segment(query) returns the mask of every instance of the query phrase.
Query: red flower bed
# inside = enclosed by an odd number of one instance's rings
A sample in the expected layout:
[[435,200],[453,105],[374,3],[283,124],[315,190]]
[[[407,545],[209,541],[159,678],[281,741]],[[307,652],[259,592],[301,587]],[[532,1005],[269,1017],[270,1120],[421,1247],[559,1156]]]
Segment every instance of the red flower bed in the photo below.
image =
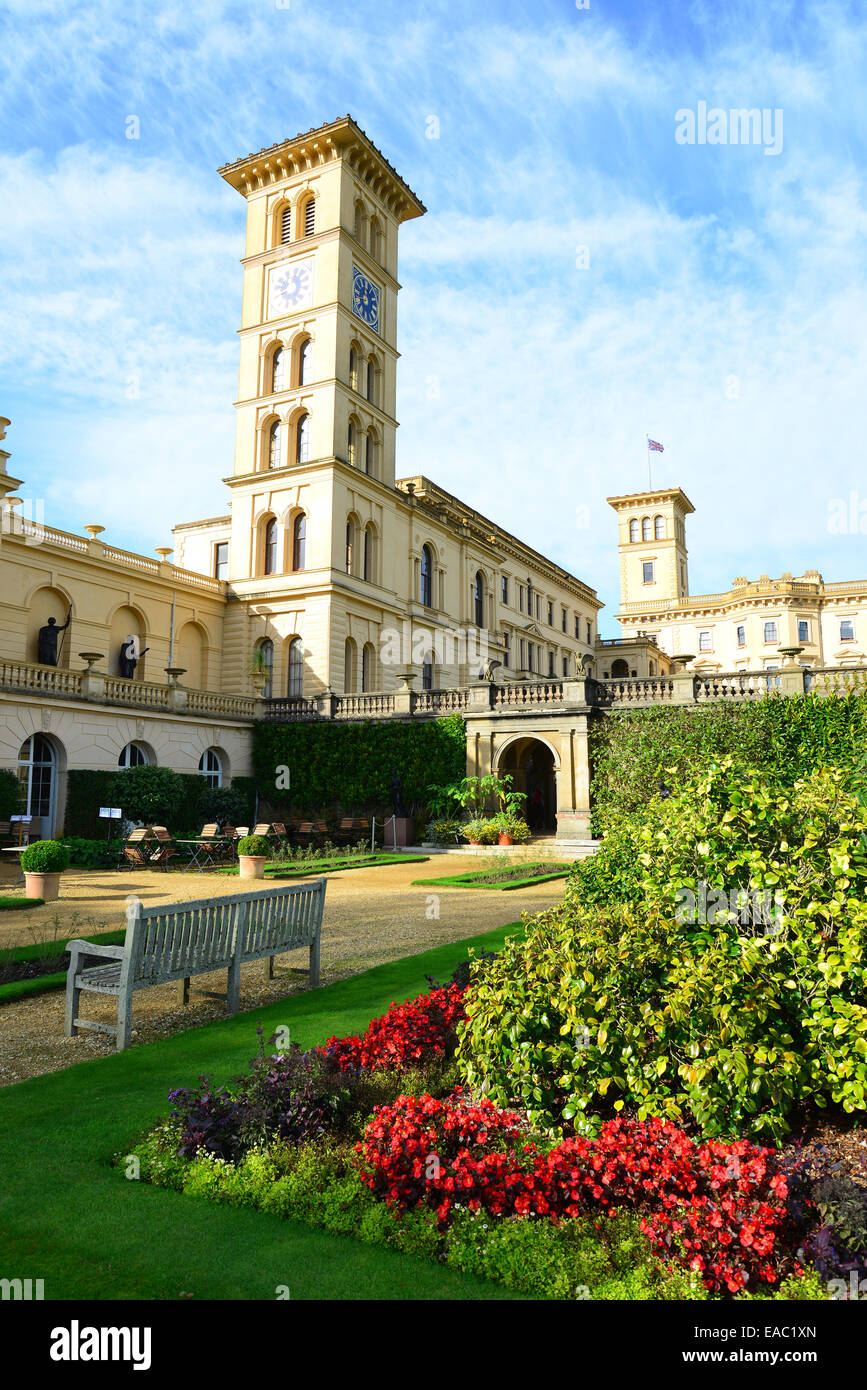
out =
[[392,1068],[398,1069],[411,1066],[435,1056],[443,1056],[454,1050],[456,1024],[465,1018],[463,1003],[465,988],[453,984],[438,988],[414,1000],[400,1005],[393,1003],[385,1015],[371,1022],[363,1037],[331,1038],[320,1050],[337,1063],[341,1070]]
[[446,1225],[455,1206],[489,1210],[494,1216],[533,1215],[557,1220],[600,1208],[610,1211],[620,1207],[642,1213],[642,1227],[659,1253],[699,1272],[708,1289],[736,1292],[755,1279],[773,1283],[777,1278],[778,1238],[786,1210],[787,1179],[776,1170],[774,1153],[745,1141],[698,1145],[668,1121],[616,1119],[605,1124],[598,1139],[567,1139],[545,1155],[520,1139],[520,1117],[485,1100],[475,1104],[458,1092],[445,1101],[403,1096],[376,1112],[357,1148],[363,1181],[400,1212],[422,1203],[434,1208],[441,1223]]

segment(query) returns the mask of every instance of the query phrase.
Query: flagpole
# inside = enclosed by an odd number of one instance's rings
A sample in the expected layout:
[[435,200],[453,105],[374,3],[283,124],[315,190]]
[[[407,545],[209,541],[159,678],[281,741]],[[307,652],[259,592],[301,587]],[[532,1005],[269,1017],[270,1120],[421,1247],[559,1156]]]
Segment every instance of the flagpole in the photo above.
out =
[[649,490],[652,490],[651,463],[651,456],[649,436],[647,433],[646,435],[647,461]]

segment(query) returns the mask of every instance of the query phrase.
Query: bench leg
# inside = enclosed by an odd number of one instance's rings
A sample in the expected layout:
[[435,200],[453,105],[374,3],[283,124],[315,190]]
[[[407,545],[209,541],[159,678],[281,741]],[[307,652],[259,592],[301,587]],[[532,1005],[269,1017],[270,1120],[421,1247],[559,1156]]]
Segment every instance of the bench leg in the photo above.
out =
[[271,980],[274,978],[274,966],[275,958],[273,955],[266,958],[265,963],[265,980]]
[[132,992],[122,993],[118,997],[117,1032],[116,1043],[117,1051],[122,1051],[128,1049],[130,1042],[132,1006]]
[[80,990],[74,983],[73,978],[67,982],[65,1013],[65,1036],[70,1037],[76,1036],[79,1030],[76,1028],[74,1020],[78,1015],[79,1008]]
[[177,982],[177,991],[178,1003],[184,1006],[189,1005],[190,991],[190,977],[185,977]]
[[240,960],[235,959],[232,963],[228,971],[227,1004],[227,1012],[233,1014],[238,1012],[240,1005]]
[[320,938],[318,933],[310,948],[310,977],[309,979],[310,987],[316,987],[319,985],[320,973]]

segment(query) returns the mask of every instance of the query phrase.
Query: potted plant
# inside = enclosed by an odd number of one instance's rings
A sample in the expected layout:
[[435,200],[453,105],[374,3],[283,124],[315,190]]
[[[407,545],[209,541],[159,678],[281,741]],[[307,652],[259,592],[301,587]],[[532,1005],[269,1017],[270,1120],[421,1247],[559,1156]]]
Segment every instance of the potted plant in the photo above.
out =
[[264,879],[265,866],[270,854],[270,846],[268,840],[263,836],[250,835],[239,839],[238,846],[239,874],[241,878],[256,879]]
[[528,824],[512,808],[499,813],[493,820],[497,830],[497,844],[506,847],[527,842],[530,838],[531,833]]
[[493,819],[480,816],[475,816],[461,827],[470,844],[476,846],[494,843],[497,832]]
[[29,844],[21,853],[21,864],[25,877],[27,898],[39,898],[45,901],[56,901],[58,897],[60,876],[69,865],[71,854],[69,847],[54,840],[44,840]]

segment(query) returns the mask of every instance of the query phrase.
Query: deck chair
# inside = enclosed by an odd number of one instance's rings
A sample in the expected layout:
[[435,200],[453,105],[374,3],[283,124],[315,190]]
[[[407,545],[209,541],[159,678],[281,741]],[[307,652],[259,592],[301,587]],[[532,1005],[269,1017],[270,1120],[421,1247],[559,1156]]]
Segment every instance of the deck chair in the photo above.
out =
[[149,863],[156,867],[160,867],[167,872],[170,860],[179,854],[174,845],[172,837],[165,826],[153,826],[153,834],[158,842],[157,848],[149,854]]
[[147,842],[148,831],[146,827],[142,827],[133,831],[120,847],[117,868],[133,868],[140,869],[147,868],[149,863],[149,852]]

